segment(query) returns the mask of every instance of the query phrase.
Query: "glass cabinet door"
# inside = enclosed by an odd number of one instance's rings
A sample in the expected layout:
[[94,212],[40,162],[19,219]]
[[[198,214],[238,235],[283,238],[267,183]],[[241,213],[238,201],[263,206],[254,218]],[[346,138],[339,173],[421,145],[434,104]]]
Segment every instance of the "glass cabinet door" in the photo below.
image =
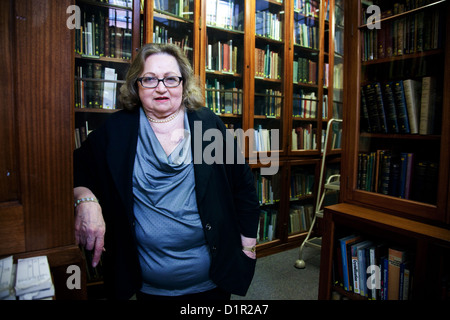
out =
[[319,93],[319,82],[323,82],[319,79],[320,51],[320,45],[319,41],[320,37],[320,1],[294,1],[293,6],[294,11],[293,24],[293,47],[294,51],[293,62],[293,95],[291,141],[291,151],[299,151],[318,150],[318,118],[321,111],[317,109],[322,107],[322,103],[319,102],[321,89]]
[[118,98],[121,86],[125,83],[125,79],[133,54],[133,43],[139,36],[139,30],[133,29],[136,24],[133,20],[136,15],[136,3],[129,1],[118,4],[108,4],[103,2],[83,1],[77,1],[81,14],[81,27],[75,31],[75,79],[74,83],[75,125],[75,147],[79,147],[91,131],[95,129],[112,113],[122,108]]
[[443,119],[448,115],[448,93],[444,90],[448,58],[448,54],[445,50],[445,30],[447,25],[448,5],[445,1],[405,1],[401,2],[377,1],[375,6],[371,1],[359,1],[359,9],[362,14],[358,29],[360,46],[359,66],[356,73],[358,81],[357,91],[359,100],[357,111],[359,116],[355,142],[353,187],[357,191],[352,193],[353,199],[377,206],[385,206],[389,209],[430,219],[442,220],[446,201],[448,182],[448,125]]
[[284,112],[283,108],[284,104],[284,85],[283,81],[284,73],[284,51],[285,3],[282,1],[276,1],[256,0],[255,5],[255,55],[254,59],[255,63],[254,86],[253,126],[255,138],[253,148],[249,153],[266,152],[279,152],[282,148],[283,116]]
[[244,50],[244,17],[245,5],[244,0],[233,0],[229,1],[213,0],[206,0],[206,32],[205,65],[205,98],[206,106],[221,117],[226,126],[231,130],[243,128],[242,117],[243,112]]
[[194,0],[168,0],[164,1],[160,0],[154,0],[153,21],[153,43],[173,43],[181,47],[193,66],[194,54],[193,50],[194,44],[193,32],[194,24]]

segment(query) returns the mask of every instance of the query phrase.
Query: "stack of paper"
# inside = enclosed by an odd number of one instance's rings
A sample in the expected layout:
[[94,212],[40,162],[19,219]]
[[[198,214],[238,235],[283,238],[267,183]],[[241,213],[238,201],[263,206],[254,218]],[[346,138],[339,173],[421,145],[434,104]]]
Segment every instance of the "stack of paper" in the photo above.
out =
[[16,298],[14,290],[15,276],[15,266],[13,263],[13,255],[8,257],[0,260],[0,300],[15,300]]
[[17,263],[17,269],[15,285],[15,293],[19,300],[26,300],[51,299],[55,293],[54,287],[51,276],[47,256],[39,256],[23,259],[19,259]]

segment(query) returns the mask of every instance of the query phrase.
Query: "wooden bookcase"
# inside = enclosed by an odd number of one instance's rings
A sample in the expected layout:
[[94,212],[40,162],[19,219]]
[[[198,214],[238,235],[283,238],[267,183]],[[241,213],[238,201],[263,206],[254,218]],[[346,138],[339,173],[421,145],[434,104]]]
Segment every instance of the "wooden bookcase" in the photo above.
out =
[[409,290],[409,299],[416,300],[444,300],[448,298],[449,291],[448,282],[450,262],[450,233],[448,229],[385,213],[380,211],[345,203],[334,205],[325,208],[324,218],[325,222],[321,260],[319,287],[319,299],[330,299],[333,292],[351,299],[359,300],[368,298],[343,288],[341,279],[336,273],[338,269],[339,239],[357,231],[363,238],[373,240],[375,244],[386,243],[394,247],[407,248],[411,254],[412,270],[412,284]]
[[[154,36],[163,28],[169,29],[168,34],[174,41],[189,39],[189,58],[205,89],[205,104],[217,113],[231,130],[242,129],[247,135],[250,129],[256,132],[263,128],[269,134],[278,129],[277,147],[266,151],[257,151],[247,139],[242,144],[245,155],[254,173],[256,187],[263,193],[274,187],[272,196],[267,193],[267,199],[261,194],[262,226],[269,221],[264,218],[268,212],[276,212],[276,225],[273,229],[274,235],[259,239],[258,256],[262,256],[299,245],[306,235],[308,228],[304,226],[292,232],[290,211],[302,205],[314,205],[319,177],[319,164],[323,142],[322,138],[329,119],[342,116],[342,78],[343,52],[339,50],[343,45],[343,16],[340,10],[335,10],[335,1],[305,1],[283,0],[260,0],[256,1],[242,0],[225,1],[211,0],[185,0],[181,11],[169,1],[144,0],[144,42],[168,41]],[[291,194],[300,187],[299,176],[305,172],[311,173],[312,191],[306,194]],[[334,138],[339,140],[329,151],[331,162],[340,163],[340,137],[342,128],[336,127]],[[275,159],[279,168],[277,175],[261,177],[261,168],[267,167],[267,162]],[[298,63],[301,57],[305,60],[306,69],[311,74],[309,78],[300,81]],[[309,133],[308,146],[296,142],[297,133],[301,129]],[[269,72],[260,69],[269,62],[277,66]],[[300,102],[308,106],[308,110],[300,110]],[[271,22],[271,27],[263,26],[263,21]],[[333,79],[333,73],[335,69],[340,72]],[[334,169],[340,166],[332,165]]]
[[73,138],[73,86],[71,80],[73,76],[73,34],[66,24],[69,14],[65,15],[67,8],[74,3],[66,0],[49,3],[43,0],[22,0],[18,1],[1,1],[1,67],[5,74],[0,95],[2,102],[0,121],[0,142],[2,146],[0,188],[0,257],[13,255],[15,259],[34,256],[47,255],[52,273],[56,299],[78,299],[86,297],[85,276],[83,271],[81,281],[82,290],[69,290],[66,285],[69,276],[66,272],[68,266],[77,265],[83,270],[85,265],[74,236],[72,162]]
[[[376,20],[367,9],[372,2],[353,0],[345,2],[345,39],[344,110],[344,126],[341,185],[341,198],[344,203],[326,208],[321,266],[319,299],[330,299],[333,290],[353,299],[362,298],[333,284],[338,280],[339,254],[336,250],[342,237],[355,233],[362,234],[363,239],[373,239],[406,248],[415,256],[411,262],[413,281],[410,299],[443,299],[442,290],[448,295],[450,285],[446,282],[449,266],[450,227],[449,198],[450,79],[447,71],[450,61],[450,20],[450,6],[444,1],[402,2],[380,1],[376,3],[381,14]],[[403,105],[410,107],[407,90],[398,90],[391,101],[389,90],[394,86],[406,88],[411,79],[423,85],[417,96],[419,110],[416,114],[418,120],[414,128],[413,113],[407,111],[402,113],[388,111],[393,105],[396,111]],[[421,131],[421,111],[427,108],[434,108],[435,116],[431,131]],[[421,104],[427,95],[427,78],[436,78],[436,102]],[[382,126],[381,109],[385,111],[386,132]],[[371,29],[370,21],[380,24],[380,28]],[[406,116],[408,129],[401,127]],[[412,166],[406,161],[412,155]],[[396,99],[405,96],[405,102]],[[398,131],[394,126],[396,118]]]

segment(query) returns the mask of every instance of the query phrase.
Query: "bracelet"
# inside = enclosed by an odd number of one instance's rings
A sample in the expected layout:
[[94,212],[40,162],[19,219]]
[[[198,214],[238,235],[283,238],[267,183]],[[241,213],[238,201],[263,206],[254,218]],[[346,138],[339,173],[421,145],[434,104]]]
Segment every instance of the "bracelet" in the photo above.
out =
[[99,203],[98,199],[94,197],[88,197],[86,198],[82,198],[75,201],[74,205],[75,209],[80,203],[87,202],[94,202]]
[[244,251],[246,251],[254,253],[256,252],[256,245],[251,247],[247,246],[243,246],[242,249]]

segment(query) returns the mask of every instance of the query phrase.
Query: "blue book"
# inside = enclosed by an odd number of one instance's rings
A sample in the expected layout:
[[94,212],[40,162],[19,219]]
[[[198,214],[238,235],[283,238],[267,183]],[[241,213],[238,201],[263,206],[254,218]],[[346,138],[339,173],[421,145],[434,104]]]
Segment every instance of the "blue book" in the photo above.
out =
[[[347,291],[352,291],[352,287],[353,283],[350,283],[349,279],[350,279],[351,268],[351,264],[349,267],[348,261],[349,255],[347,249],[347,245],[350,245],[360,240],[360,236],[358,235],[352,235],[339,239],[341,250],[342,257],[343,275],[344,289]],[[350,262],[351,260],[351,252],[350,254]]]

